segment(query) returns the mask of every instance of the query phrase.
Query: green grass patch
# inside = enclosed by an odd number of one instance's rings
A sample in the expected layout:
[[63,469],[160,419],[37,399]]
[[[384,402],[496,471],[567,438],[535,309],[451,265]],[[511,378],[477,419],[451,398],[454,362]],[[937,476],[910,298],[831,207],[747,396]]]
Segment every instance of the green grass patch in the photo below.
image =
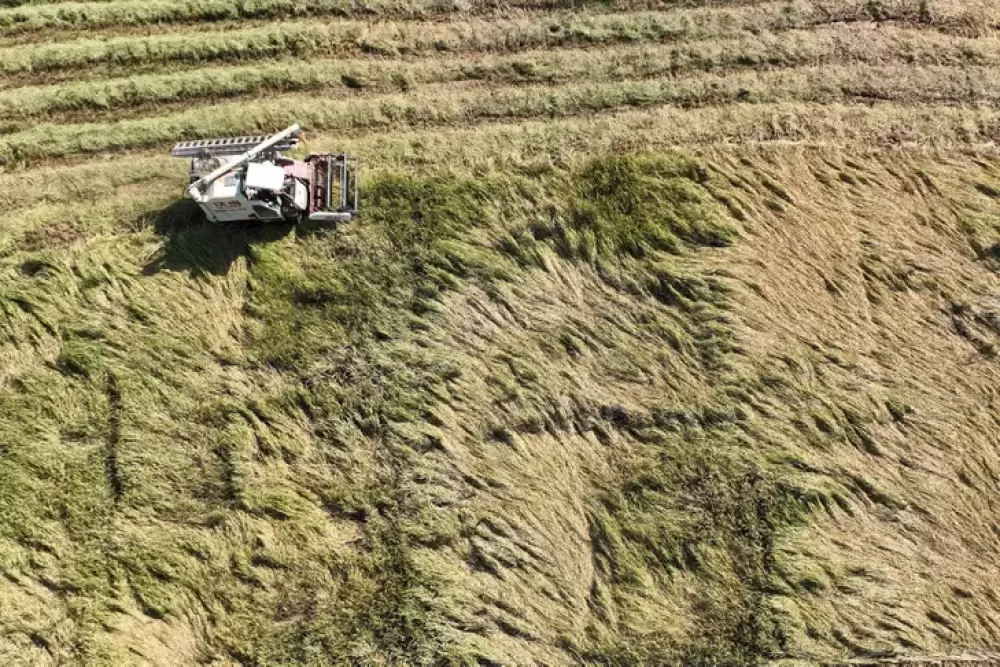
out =
[[783,653],[786,639],[778,619],[764,592],[774,586],[776,545],[782,532],[800,523],[809,510],[799,490],[768,478],[759,468],[725,452],[722,443],[730,434],[726,425],[704,434],[693,433],[649,443],[623,469],[621,487],[606,490],[588,514],[597,570],[619,591],[616,595],[655,596],[655,586],[672,572],[688,572],[713,582],[714,596],[700,600],[696,635],[678,637],[663,633],[633,635],[625,632],[585,656],[592,664],[751,665]]
[[623,256],[644,259],[658,253],[678,253],[694,246],[726,246],[736,238],[736,229],[727,219],[714,199],[703,186],[709,175],[694,162],[678,154],[671,157],[632,155],[595,160],[574,171],[556,185],[557,196],[544,203],[546,216],[533,219],[528,225],[511,229],[498,241],[498,248],[523,265],[541,265],[543,257],[535,246],[542,242],[564,258],[594,263]]

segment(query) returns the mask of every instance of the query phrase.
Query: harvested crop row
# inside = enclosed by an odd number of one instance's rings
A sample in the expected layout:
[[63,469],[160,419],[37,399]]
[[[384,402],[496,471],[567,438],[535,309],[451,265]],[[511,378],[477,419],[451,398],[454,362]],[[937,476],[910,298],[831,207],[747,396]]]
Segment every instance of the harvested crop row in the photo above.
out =
[[230,97],[258,93],[305,92],[339,87],[346,95],[350,90],[382,91],[408,91],[419,85],[465,81],[487,81],[497,84],[617,80],[662,77],[678,69],[671,59],[669,47],[634,46],[615,50],[534,51],[516,55],[445,59],[429,58],[413,62],[380,60],[325,60],[309,62],[282,62],[261,66],[226,67],[163,75],[151,75],[112,80],[0,91],[0,119],[24,118],[64,111],[124,108],[145,105],[154,110],[169,102]]
[[263,0],[256,2],[228,2],[224,0],[152,0],[148,2],[135,2],[131,0],[117,0],[103,3],[81,2],[36,5],[0,10],[0,26],[10,33],[69,28],[90,29],[117,26],[137,26],[162,23],[184,23],[252,19],[274,19],[290,17],[333,15],[346,16],[361,14],[374,15],[421,16],[433,11],[434,5],[420,0],[379,0],[362,6],[351,0]]
[[450,21],[388,22],[343,21],[332,23],[301,22],[231,31],[116,38],[108,40],[91,39],[0,50],[0,70],[8,74],[93,67],[100,64],[132,68],[136,66],[186,62],[202,65],[206,62],[317,54],[339,55],[369,53],[380,57],[455,51],[503,51],[644,40],[661,40],[715,36],[735,31],[727,26],[736,25],[738,31],[780,16],[777,8],[761,17],[760,11],[698,10],[682,15],[647,12],[621,15],[609,14],[557,13],[500,21],[471,18]]
[[96,3],[73,2],[0,9],[0,26],[8,44],[19,40],[38,41],[31,33],[47,32],[43,42],[52,43],[81,31],[104,31],[107,38],[140,28],[146,36],[151,32],[170,33],[179,24],[204,26],[217,23],[220,30],[240,29],[240,22],[327,16],[416,20],[422,18],[448,19],[480,14],[496,17],[510,16],[511,12],[571,10],[577,12],[589,7],[615,13],[646,10],[676,10],[697,25],[700,13],[727,9],[781,15],[777,25],[802,27],[829,22],[906,22],[969,35],[982,35],[994,30],[1000,21],[1000,7],[992,3],[962,3],[952,0],[816,0],[792,4],[766,0],[617,0],[609,3],[598,0],[515,0],[501,4],[488,0],[375,0],[365,3],[354,0],[258,0],[254,2],[226,3],[221,0],[158,0],[148,3],[139,3],[128,0],[104,0]]
[[210,61],[226,61],[320,54],[340,56],[362,54],[393,56],[461,51],[510,51],[640,41],[679,41],[685,39],[709,39],[809,27],[841,21],[853,14],[848,6],[833,12],[813,5],[786,10],[786,3],[768,3],[758,6],[691,9],[682,13],[639,12],[626,14],[551,13],[501,21],[488,21],[474,18],[420,22],[383,22],[345,21],[323,24],[304,22],[223,31],[91,39],[0,49],[0,72],[10,75],[22,72],[53,72],[53,77],[79,77],[72,69],[87,68],[89,77],[134,73],[135,67],[185,63],[201,66]]
[[[268,20],[326,16],[359,17],[423,18],[455,14],[494,13],[498,7],[493,3],[477,0],[467,4],[446,0],[293,0],[248,0],[233,2],[226,0],[152,0],[141,2],[130,0],[114,0],[103,2],[76,2],[34,5],[0,10],[0,27],[10,34],[56,29],[86,29],[119,28],[163,24],[176,24],[263,19]],[[553,9],[574,7],[578,9],[594,0],[574,5],[563,0],[515,0],[504,3],[503,9]],[[678,4],[669,0],[619,0],[617,9],[648,8],[669,8]],[[715,4],[740,4],[748,0],[716,0]]]
[[398,94],[333,101],[324,96],[292,95],[252,103],[236,102],[186,110],[169,115],[107,123],[68,125],[44,124],[0,139],[0,160],[6,163],[125,148],[135,148],[202,136],[265,132],[296,122],[318,130],[355,130],[430,125],[464,124],[488,119],[565,116],[631,106],[636,107],[663,105],[704,106],[738,102],[772,103],[781,101],[836,102],[859,99],[896,101],[910,103],[976,103],[1000,98],[1000,75],[986,68],[975,71],[969,80],[955,76],[953,68],[918,69],[853,67],[827,67],[721,76],[703,75],[686,79],[577,84],[552,87],[543,86],[466,89],[430,86],[412,95]]
[[[526,14],[545,14],[562,12],[622,14],[643,11],[696,14],[714,10],[762,9],[777,12],[783,4],[778,0],[612,0],[584,0],[575,4],[569,0],[516,0],[512,3],[498,3],[493,0],[394,0],[425,3],[427,10],[396,14],[387,11],[376,13],[377,8],[360,7],[352,14],[292,14],[280,17],[281,21],[300,20],[306,16],[314,20],[399,21],[425,20],[438,22],[469,19],[475,17],[493,20],[524,18]],[[185,32],[226,32],[266,26],[275,22],[273,17],[240,17],[242,18],[195,21],[164,21],[138,24],[130,22],[93,26],[85,24],[66,23],[48,26],[43,29],[0,29],[0,47],[63,42],[81,38],[112,38],[130,36],[154,36],[176,33],[181,25]],[[31,12],[33,7],[20,7],[16,11]],[[59,5],[47,5],[50,11],[58,9]],[[97,0],[101,2],[122,2],[122,0]]]
[[[85,5],[108,4],[115,2],[121,3],[123,0],[86,0],[82,2],[78,0],[0,0],[0,10],[15,8],[27,8],[30,13],[36,8],[61,6],[69,8],[71,12],[79,11],[71,5]],[[669,5],[689,7],[704,3],[697,0],[675,1]],[[468,5],[456,5],[453,10],[468,9]],[[483,2],[477,4],[493,7],[494,5]],[[364,12],[367,8],[358,6],[357,10]],[[619,0],[615,5],[622,6],[622,2]],[[441,6],[446,7],[447,3]],[[563,3],[568,7],[568,3]]]
[[[71,2],[78,2],[78,0],[0,0],[0,8],[11,8],[22,7],[32,5],[50,5],[63,4]],[[108,2],[114,0],[88,0],[88,2]]]
[[764,66],[789,67],[829,63],[878,65],[893,62],[929,65],[967,65],[975,48],[977,66],[1000,64],[1000,40],[976,40],[902,29],[856,30],[840,27],[720,40],[713,40],[664,46],[641,45],[603,50],[531,51],[514,55],[448,59],[434,58],[413,62],[374,60],[330,60],[212,68],[169,74],[160,74],[0,91],[0,119],[21,119],[73,111],[118,109],[191,100],[231,97],[250,94],[312,91],[329,88],[358,89],[373,91],[408,90],[416,85],[476,79],[496,83],[566,83],[585,79],[598,81],[662,77],[698,70],[741,69]]

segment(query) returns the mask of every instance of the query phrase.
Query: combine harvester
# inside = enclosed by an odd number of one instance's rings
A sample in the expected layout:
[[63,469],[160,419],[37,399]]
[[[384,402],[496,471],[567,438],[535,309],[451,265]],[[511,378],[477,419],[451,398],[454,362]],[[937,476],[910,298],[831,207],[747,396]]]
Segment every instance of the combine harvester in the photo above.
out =
[[302,220],[339,222],[352,220],[358,211],[358,158],[345,154],[311,154],[303,161],[284,158],[280,153],[297,146],[301,130],[298,125],[292,125],[280,133],[270,136],[247,136],[178,142],[171,151],[174,157],[191,158],[190,183],[185,194],[199,204],[208,219],[215,222],[298,222]]

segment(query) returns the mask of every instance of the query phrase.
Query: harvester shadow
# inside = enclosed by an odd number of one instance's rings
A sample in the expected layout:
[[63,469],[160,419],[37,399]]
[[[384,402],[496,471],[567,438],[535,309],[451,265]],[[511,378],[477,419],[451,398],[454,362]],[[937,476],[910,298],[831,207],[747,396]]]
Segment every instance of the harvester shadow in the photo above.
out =
[[294,229],[292,224],[213,223],[205,220],[196,202],[184,199],[173,203],[161,210],[145,216],[142,222],[152,227],[157,234],[165,238],[163,248],[143,269],[143,275],[153,275],[163,270],[188,272],[193,278],[208,274],[220,276],[226,275],[234,262],[240,257],[245,255],[250,244],[273,242],[285,237]]

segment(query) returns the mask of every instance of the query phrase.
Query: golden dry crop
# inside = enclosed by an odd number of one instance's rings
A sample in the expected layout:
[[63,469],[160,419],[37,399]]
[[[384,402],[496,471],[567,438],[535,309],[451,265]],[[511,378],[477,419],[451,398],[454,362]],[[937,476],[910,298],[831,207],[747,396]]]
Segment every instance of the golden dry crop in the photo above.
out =
[[[671,1],[257,0],[252,2],[0,0],[0,663],[12,665],[475,665],[741,665],[988,655],[1000,648],[1000,444],[1000,285],[999,40],[997,3],[926,0]],[[177,139],[276,131],[295,121],[307,128],[306,151],[346,150],[362,157],[362,216],[345,226],[212,226],[180,198],[189,173],[168,151]]]

